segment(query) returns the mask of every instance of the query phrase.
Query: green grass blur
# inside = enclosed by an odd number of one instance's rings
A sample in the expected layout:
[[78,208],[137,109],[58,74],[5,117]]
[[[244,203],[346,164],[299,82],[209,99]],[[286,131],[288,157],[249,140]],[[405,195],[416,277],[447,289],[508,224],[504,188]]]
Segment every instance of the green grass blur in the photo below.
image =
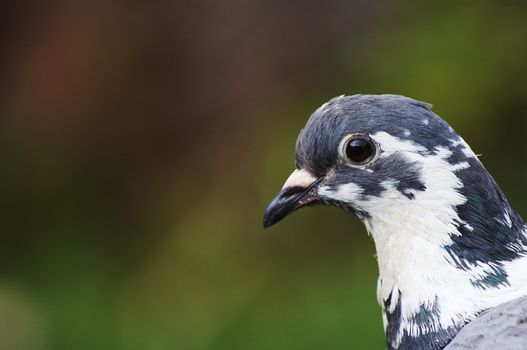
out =
[[270,2],[262,1],[133,2],[80,0],[75,2],[12,2],[2,5],[0,109],[0,238],[0,350],[125,349],[231,350],[382,349],[384,344],[381,316],[375,295],[377,272],[374,247],[358,220],[332,207],[303,209],[267,232],[260,224],[264,208],[292,170],[295,138],[310,114],[327,99],[345,93],[398,93],[426,101],[466,139],[494,176],[518,212],[527,217],[527,122],[526,7],[519,2],[389,1]]

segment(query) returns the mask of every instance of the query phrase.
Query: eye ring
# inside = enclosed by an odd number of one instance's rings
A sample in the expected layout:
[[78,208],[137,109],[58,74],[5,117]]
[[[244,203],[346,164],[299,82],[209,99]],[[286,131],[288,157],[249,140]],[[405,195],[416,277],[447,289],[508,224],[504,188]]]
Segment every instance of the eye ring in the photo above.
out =
[[359,134],[350,134],[343,138],[340,145],[340,153],[342,158],[352,165],[359,165],[357,166],[365,165],[371,162],[376,158],[378,151],[378,147],[375,141],[370,138],[367,134]]

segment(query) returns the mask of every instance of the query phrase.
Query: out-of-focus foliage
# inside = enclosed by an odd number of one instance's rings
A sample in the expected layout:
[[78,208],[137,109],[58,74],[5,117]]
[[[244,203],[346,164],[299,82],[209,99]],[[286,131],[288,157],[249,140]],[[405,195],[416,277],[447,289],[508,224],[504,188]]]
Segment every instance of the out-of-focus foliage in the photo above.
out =
[[262,211],[292,169],[295,136],[311,112],[330,97],[344,93],[398,93],[427,101],[463,135],[497,179],[515,208],[527,217],[527,121],[526,8],[518,2],[442,2],[341,0],[327,1],[173,1],[145,2],[80,0],[47,2],[12,2],[1,5],[0,161],[1,213],[0,280],[0,349],[21,350],[46,349],[211,349],[381,349],[384,343],[380,311],[375,301],[376,269],[373,245],[358,221],[331,207],[301,210],[267,233],[261,227]]

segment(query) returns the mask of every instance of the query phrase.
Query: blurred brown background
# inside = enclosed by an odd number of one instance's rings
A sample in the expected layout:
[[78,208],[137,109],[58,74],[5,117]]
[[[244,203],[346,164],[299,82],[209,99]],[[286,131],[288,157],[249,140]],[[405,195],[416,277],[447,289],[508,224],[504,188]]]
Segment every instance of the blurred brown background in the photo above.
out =
[[357,220],[331,207],[301,211],[266,233],[260,226],[263,210],[292,169],[295,137],[312,111],[331,97],[345,93],[399,93],[435,104],[434,109],[461,133],[491,171],[519,213],[527,217],[527,121],[526,8],[521,2],[391,1],[207,1],[79,1],[13,2],[0,4],[0,187],[0,349],[290,349],[381,349],[384,345],[381,317],[375,298],[376,270],[374,247]]

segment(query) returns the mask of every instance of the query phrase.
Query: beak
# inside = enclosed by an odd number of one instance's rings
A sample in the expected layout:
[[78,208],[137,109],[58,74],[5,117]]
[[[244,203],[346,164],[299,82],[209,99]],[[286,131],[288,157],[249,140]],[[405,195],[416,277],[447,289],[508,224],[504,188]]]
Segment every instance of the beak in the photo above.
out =
[[318,204],[320,201],[317,192],[321,178],[317,178],[305,169],[296,169],[287,180],[282,189],[270,203],[264,213],[263,224],[264,228],[268,228],[281,220],[294,211],[304,206]]

